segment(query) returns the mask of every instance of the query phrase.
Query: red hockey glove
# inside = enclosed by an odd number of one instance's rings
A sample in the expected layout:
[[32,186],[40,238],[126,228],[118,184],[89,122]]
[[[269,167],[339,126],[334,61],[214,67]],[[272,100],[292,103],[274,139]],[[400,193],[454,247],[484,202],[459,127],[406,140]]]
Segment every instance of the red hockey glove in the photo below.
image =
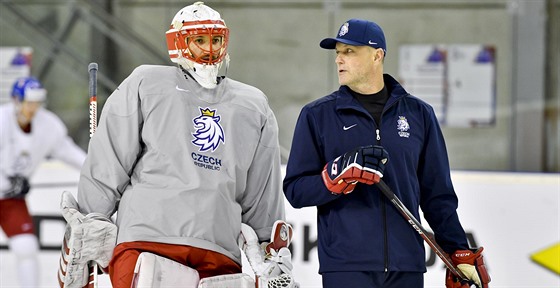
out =
[[463,281],[454,276],[452,272],[448,269],[446,269],[446,288],[470,288],[471,286],[469,282],[467,281]]
[[378,183],[383,176],[383,172],[388,159],[388,154],[382,146],[367,146],[359,147],[340,156],[326,164],[322,172],[323,181],[328,190],[335,194],[343,193],[347,194],[353,191],[358,182],[364,183],[370,185]]
[[451,256],[451,260],[457,267],[468,279],[471,283],[466,283],[462,283],[448,270],[446,274],[446,288],[470,287],[470,284],[475,284],[479,288],[488,288],[488,284],[491,280],[485,266],[482,254],[483,248],[481,248],[474,250],[456,250]]

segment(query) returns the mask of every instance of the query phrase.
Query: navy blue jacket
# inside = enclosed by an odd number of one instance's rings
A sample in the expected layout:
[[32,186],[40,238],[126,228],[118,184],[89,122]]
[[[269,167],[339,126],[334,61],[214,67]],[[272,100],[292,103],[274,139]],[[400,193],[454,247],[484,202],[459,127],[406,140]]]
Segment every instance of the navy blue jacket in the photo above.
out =
[[358,184],[352,193],[344,195],[333,195],[324,185],[320,174],[327,162],[356,147],[373,144],[381,145],[387,150],[389,157],[383,179],[419,221],[419,206],[433,231],[438,243],[447,253],[468,248],[466,236],[456,213],[458,201],[451,181],[447,153],[442,133],[432,107],[423,101],[407,93],[395,79],[385,73],[384,80],[390,96],[381,115],[381,125],[377,125],[370,114],[351,94],[348,86],[341,86],[339,90],[308,104],[302,108],[295,130],[284,182],[284,193],[294,208],[317,206],[318,220],[318,250],[320,266],[319,272],[340,271],[407,271],[426,272],[424,241],[398,211],[374,185]]

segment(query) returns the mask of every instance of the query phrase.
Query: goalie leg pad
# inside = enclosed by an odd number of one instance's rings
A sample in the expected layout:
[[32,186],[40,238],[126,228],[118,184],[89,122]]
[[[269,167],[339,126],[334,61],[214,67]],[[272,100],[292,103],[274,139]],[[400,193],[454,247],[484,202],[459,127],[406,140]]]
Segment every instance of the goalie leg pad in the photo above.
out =
[[68,223],[66,226],[65,233],[63,240],[58,278],[60,287],[71,288],[76,288],[85,286],[88,282],[89,276],[89,266],[93,263],[103,268],[107,267],[111,258],[116,241],[117,235],[117,227],[108,218],[103,215],[92,213],[85,216],[79,212],[77,202],[70,192],[66,191],[62,195],[61,208],[63,216]]
[[210,277],[204,278],[200,281],[198,288],[222,288],[226,287],[245,288],[255,288],[255,283],[252,278],[248,275],[243,273],[238,273],[234,274],[229,274]]
[[132,284],[132,288],[184,287],[187,288],[197,288],[199,281],[199,275],[197,271],[176,261],[147,252],[144,252],[140,254],[136,263]]

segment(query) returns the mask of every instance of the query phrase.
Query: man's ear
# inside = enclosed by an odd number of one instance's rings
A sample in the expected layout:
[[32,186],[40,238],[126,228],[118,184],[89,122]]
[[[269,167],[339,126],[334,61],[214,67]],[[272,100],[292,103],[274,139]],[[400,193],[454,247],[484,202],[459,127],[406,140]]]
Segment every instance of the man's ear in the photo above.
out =
[[375,49],[374,60],[375,61],[381,60],[382,63],[384,59],[384,53],[383,49]]

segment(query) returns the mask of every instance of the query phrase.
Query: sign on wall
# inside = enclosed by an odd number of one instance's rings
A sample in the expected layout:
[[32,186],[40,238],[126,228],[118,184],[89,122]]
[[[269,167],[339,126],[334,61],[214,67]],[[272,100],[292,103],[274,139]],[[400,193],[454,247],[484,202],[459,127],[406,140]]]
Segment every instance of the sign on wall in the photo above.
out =
[[402,45],[399,50],[399,77],[402,84],[409,93],[422,99],[432,105],[439,120],[443,126],[458,127],[476,127],[493,125],[495,121],[496,105],[496,50],[494,46],[480,45],[460,45]]
[[30,76],[31,64],[31,59],[33,51],[31,47],[0,47],[0,104],[9,101],[12,87],[13,84],[17,78],[22,77]]

